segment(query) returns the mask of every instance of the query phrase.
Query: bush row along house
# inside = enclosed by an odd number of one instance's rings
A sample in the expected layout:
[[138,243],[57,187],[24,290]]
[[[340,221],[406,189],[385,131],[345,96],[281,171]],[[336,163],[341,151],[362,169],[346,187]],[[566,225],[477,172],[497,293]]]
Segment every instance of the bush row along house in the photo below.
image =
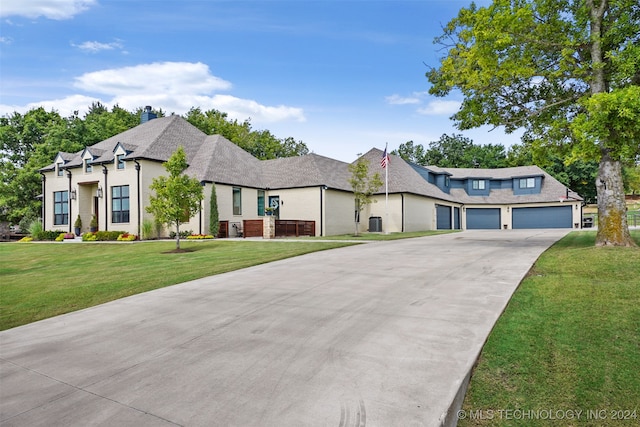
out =
[[[199,180],[205,189],[201,211],[180,229],[208,234],[211,186],[215,185],[220,222],[232,237],[245,220],[259,220],[266,215],[265,208],[273,206],[276,218],[282,220],[302,220],[314,222],[314,235],[325,236],[354,232],[355,204],[347,163],[315,154],[270,160],[259,160],[221,136],[205,134],[179,116],[156,118],[148,106],[138,126],[75,153],[58,153],[52,164],[42,169],[42,215],[44,229],[72,232],[74,220],[79,215],[83,223],[82,232],[88,231],[91,218],[96,215],[99,230],[119,230],[139,235],[144,219],[154,220],[145,210],[149,204],[151,179],[166,173],[163,164],[180,145],[185,149],[189,166],[185,173]],[[373,231],[400,232],[447,229],[579,228],[582,214],[582,198],[536,166],[495,169],[466,169],[425,167],[409,163],[396,156],[390,156],[387,200],[384,185],[361,214],[360,231],[365,231],[374,223]],[[384,179],[384,169],[379,165],[383,152],[375,148],[362,156],[369,161],[371,173],[379,172]]]

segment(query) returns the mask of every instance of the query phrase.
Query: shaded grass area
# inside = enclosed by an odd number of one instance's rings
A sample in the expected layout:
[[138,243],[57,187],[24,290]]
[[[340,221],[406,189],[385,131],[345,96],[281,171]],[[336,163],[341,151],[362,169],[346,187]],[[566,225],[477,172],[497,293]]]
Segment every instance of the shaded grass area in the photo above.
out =
[[[474,371],[463,406],[465,418],[458,426],[556,426],[560,425],[583,426],[640,426],[640,248],[594,248],[595,232],[572,232],[542,255],[516,292],[489,337]],[[632,231],[633,238],[640,244],[640,231]]]
[[174,241],[109,244],[105,243],[78,244],[54,243],[9,243],[0,245],[0,330],[6,329],[135,294],[195,279],[317,251],[347,246],[352,243],[340,242],[234,242],[213,240],[198,242],[182,242],[181,247],[189,251],[182,253],[167,253],[176,247]]
[[395,232],[387,234],[381,233],[371,233],[367,232],[358,234],[358,237],[354,234],[335,235],[323,237],[302,237],[297,239],[322,240],[343,240],[356,241],[360,240],[365,241],[379,241],[394,240],[410,238],[429,236],[441,234],[460,232],[460,230],[432,230],[428,231],[406,232]]

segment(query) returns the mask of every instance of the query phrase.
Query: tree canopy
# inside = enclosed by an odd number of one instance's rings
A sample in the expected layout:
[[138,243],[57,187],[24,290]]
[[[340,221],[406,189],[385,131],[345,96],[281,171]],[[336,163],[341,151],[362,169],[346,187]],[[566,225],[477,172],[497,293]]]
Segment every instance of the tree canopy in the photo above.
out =
[[600,161],[596,182],[599,218],[597,245],[633,245],[628,229],[622,179],[622,164],[634,160],[640,151],[640,4],[635,0],[495,0],[487,7],[472,6],[460,10],[458,16],[446,25],[436,42],[444,46],[447,52],[437,68],[433,68],[426,74],[432,85],[429,93],[444,97],[454,90],[460,91],[464,98],[460,109],[452,118],[461,130],[483,125],[504,126],[508,132],[524,128],[523,142],[535,151],[554,151],[569,163],[577,158]]

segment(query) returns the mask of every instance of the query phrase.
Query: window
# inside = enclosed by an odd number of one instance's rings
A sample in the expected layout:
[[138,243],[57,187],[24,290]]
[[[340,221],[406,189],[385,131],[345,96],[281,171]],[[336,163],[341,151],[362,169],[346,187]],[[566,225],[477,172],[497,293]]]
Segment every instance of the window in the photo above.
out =
[[130,219],[130,213],[129,186],[128,185],[124,186],[116,186],[112,187],[112,223],[128,223]]
[[519,188],[523,189],[526,188],[535,188],[535,178],[522,178],[520,179],[519,180]]
[[258,216],[264,216],[265,214],[265,191],[261,190],[258,190],[257,200],[257,204]]
[[92,171],[92,166],[89,162],[89,159],[84,159],[84,169],[86,173],[91,173]]
[[58,177],[62,177],[64,173],[64,171],[61,166],[63,166],[59,163],[57,164],[56,165],[56,172]]
[[116,156],[116,159],[117,169],[122,170],[125,168],[124,155],[125,154],[120,154]]
[[237,187],[233,187],[233,215],[242,215],[242,209],[241,192],[241,188]]
[[445,176],[444,183],[445,187],[449,187],[450,185],[450,178],[449,176]]
[[475,190],[484,190],[485,188],[485,180],[473,180],[472,183],[472,188]]
[[59,191],[54,193],[54,225],[67,225],[69,222],[69,212],[68,191]]

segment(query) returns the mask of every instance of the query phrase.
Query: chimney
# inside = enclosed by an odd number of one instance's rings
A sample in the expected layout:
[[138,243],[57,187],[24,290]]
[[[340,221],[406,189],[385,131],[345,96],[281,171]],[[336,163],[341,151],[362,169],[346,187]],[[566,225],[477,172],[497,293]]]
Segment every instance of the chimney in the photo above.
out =
[[141,124],[143,124],[153,119],[157,118],[156,114],[152,112],[152,107],[147,105],[141,115]]

